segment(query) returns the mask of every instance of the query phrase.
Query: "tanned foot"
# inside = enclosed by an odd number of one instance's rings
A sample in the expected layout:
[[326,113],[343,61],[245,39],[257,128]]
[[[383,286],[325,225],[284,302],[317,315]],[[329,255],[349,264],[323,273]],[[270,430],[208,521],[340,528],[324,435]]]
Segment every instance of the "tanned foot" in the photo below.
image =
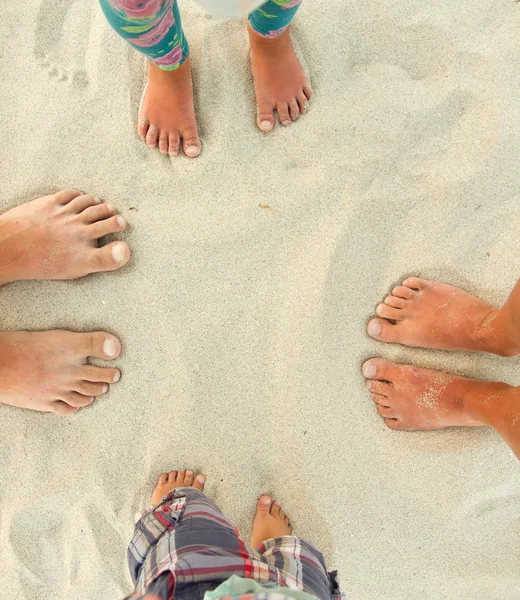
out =
[[117,215],[113,206],[75,190],[64,190],[58,193],[40,198],[17,207],[0,216],[0,285],[18,280],[69,279],[79,278],[94,272],[115,270],[120,268],[129,260],[130,252],[126,242],[114,242],[99,248],[98,241],[104,236],[124,230],[126,226],[125,218]]
[[251,547],[256,548],[267,540],[284,536],[290,535],[292,531],[292,527],[287,516],[286,516],[279,503],[268,496],[261,496],[258,501],[257,506],[256,515],[254,520],[251,541]]
[[149,148],[158,148],[161,153],[177,157],[182,138],[182,147],[185,154],[190,157],[198,157],[202,148],[198,135],[193,102],[193,92],[189,57],[179,68],[173,71],[164,71],[152,63],[149,64],[147,84],[141,106],[138,121],[138,134],[146,143]]
[[376,310],[380,318],[373,319],[368,323],[367,332],[375,339],[386,342],[395,342],[409,346],[435,349],[489,352],[505,356],[512,356],[520,353],[520,349],[512,340],[511,336],[513,324],[506,323],[499,309],[461,289],[442,283],[411,277],[395,288],[392,292]]
[[164,496],[176,488],[187,487],[194,487],[203,492],[206,479],[204,475],[197,475],[194,481],[194,473],[190,470],[181,470],[177,471],[172,471],[168,473],[164,473],[160,475],[156,486],[152,494],[151,502],[153,506],[158,505]]
[[279,36],[271,38],[262,37],[248,25],[250,44],[251,63],[257,102],[257,124],[260,129],[265,132],[272,130],[275,124],[274,111],[278,112],[279,119],[282,125],[289,125],[307,110],[312,93],[308,80],[296,55],[288,28]]
[[120,343],[115,337],[103,332],[91,333],[75,333],[64,331],[48,331],[46,332],[18,332],[0,333],[0,402],[19,407],[45,412],[53,412],[59,415],[69,415],[92,403],[96,397],[106,393],[110,385],[120,380],[120,372],[113,368],[103,368],[87,364],[90,356],[105,360],[113,360],[119,356],[121,349]]

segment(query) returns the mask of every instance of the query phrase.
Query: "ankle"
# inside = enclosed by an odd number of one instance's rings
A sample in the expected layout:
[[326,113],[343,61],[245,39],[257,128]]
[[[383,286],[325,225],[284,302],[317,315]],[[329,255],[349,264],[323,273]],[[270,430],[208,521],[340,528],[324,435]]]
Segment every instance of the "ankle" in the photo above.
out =
[[262,35],[255,30],[253,28],[250,23],[247,24],[251,48],[261,48],[265,50],[270,49],[276,49],[286,45],[287,43],[292,44],[289,30],[289,26],[283,33],[274,37],[267,37]]
[[489,382],[470,380],[462,399],[462,409],[471,419],[477,425],[483,425],[492,427],[499,432],[510,418],[512,405],[518,401],[518,393],[520,389],[514,387],[502,382]]
[[511,357],[520,354],[520,339],[515,339],[514,334],[517,329],[509,313],[507,305],[503,306],[505,307],[492,309],[484,318],[480,324],[477,331],[477,340],[481,346],[491,352],[504,357]]

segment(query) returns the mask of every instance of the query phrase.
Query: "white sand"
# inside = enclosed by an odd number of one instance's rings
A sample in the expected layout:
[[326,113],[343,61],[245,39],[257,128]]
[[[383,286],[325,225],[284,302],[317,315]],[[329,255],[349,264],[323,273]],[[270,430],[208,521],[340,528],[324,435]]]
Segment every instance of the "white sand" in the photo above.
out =
[[132,225],[124,237],[133,249],[133,260],[123,271],[72,282],[18,283],[0,290],[1,329],[105,329],[121,336],[121,382],[105,397],[70,419],[0,407],[0,484],[1,597],[10,600],[117,600],[132,589],[124,560],[136,510],[146,502],[159,472],[177,467],[192,467],[208,474],[208,491],[247,537],[257,495],[267,490],[283,501],[297,532],[322,547],[331,568],[339,568],[346,597],[358,600],[450,599],[511,599],[519,596],[519,464],[494,431],[482,429],[410,434],[386,430],[364,388],[359,365],[375,354],[467,375],[519,384],[519,361],[458,353],[419,351],[381,345],[366,337],[365,326],[377,303],[403,276],[414,274],[446,280],[496,302],[503,301],[518,276],[518,233],[520,226],[520,5],[509,0],[411,0],[388,4],[377,0],[306,0],[295,22],[294,37],[316,92],[311,111],[296,125],[264,137],[254,126],[254,102],[243,23],[208,18],[189,0],[182,1],[183,22],[191,45],[203,154],[199,159],[168,159],[146,149],[135,134],[136,114],[145,75],[145,61],[110,30],[95,0],[31,0],[4,3],[1,48],[1,209],[62,187],[77,187],[112,201]]

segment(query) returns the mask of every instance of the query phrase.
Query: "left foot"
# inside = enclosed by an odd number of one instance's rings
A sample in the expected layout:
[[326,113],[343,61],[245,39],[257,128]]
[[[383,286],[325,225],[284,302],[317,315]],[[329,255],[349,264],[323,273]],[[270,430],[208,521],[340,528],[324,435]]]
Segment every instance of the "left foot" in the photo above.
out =
[[275,109],[283,126],[289,125],[307,110],[312,93],[308,80],[296,55],[288,29],[279,36],[271,38],[262,37],[248,25],[250,44],[251,63],[257,102],[257,124],[260,129],[265,132],[272,130],[275,124],[274,111]]
[[389,428],[397,430],[436,430],[456,426],[473,426],[492,425],[498,430],[502,429],[501,425],[510,420],[511,406],[517,406],[516,412],[520,412],[518,404],[513,398],[515,388],[503,383],[493,383],[450,375],[436,371],[395,364],[383,359],[371,359],[364,363],[362,370],[367,379],[366,384],[379,413]]
[[164,496],[176,488],[187,487],[194,487],[202,491],[204,490],[204,486],[206,479],[204,475],[197,475],[194,481],[194,473],[190,470],[179,470],[161,474],[159,478],[156,486],[152,494],[151,502],[153,506],[158,505]]
[[254,520],[251,541],[251,547],[256,548],[268,539],[274,539],[291,534],[292,528],[288,518],[282,509],[280,504],[268,496],[261,496],[258,501],[256,515]]

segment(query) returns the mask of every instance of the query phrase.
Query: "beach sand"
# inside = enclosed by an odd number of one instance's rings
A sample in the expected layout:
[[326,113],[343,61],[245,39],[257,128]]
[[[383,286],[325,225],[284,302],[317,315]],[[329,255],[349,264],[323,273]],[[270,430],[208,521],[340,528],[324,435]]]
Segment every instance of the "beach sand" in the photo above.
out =
[[512,600],[519,592],[519,464],[507,446],[490,429],[457,429],[428,433],[401,433],[386,429],[366,391],[359,367],[372,355],[465,375],[520,384],[519,359],[410,349],[376,343],[364,331],[377,303],[404,277],[414,274],[462,286],[492,302],[503,302],[519,275],[517,242],[520,225],[520,5],[509,0],[412,0],[389,3],[372,0],[305,0],[294,24],[292,35],[315,92],[310,112],[295,125],[264,135],[255,128],[255,107],[244,22],[209,18],[190,0],[181,2],[184,27],[190,43],[203,152],[199,159],[169,159],[145,148],[135,133],[147,62],[112,32],[95,0],[29,0],[4,5],[0,59],[2,100],[0,210],[65,187],[75,187],[113,202],[131,226],[122,236],[132,247],[133,259],[122,271],[71,282],[14,283],[0,290],[1,330],[38,329],[106,330],[120,336],[122,381],[92,406],[67,419],[0,406],[0,480],[1,597],[10,600],[116,600],[133,591],[125,560],[136,511],[146,505],[159,472],[181,467],[198,469],[208,476],[207,492],[248,537],[257,495],[270,492],[282,502],[298,534],[316,543],[339,574],[346,597],[358,600],[455,599]]

